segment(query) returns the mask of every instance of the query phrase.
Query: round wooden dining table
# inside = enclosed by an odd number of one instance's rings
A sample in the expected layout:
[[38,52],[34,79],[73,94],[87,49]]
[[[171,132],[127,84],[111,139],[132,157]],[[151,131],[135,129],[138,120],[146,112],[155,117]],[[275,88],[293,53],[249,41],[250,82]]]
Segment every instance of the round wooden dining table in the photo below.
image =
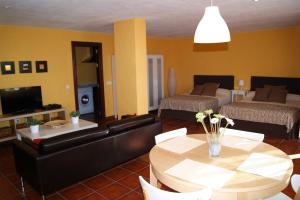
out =
[[[284,188],[288,186],[293,170],[293,163],[289,156],[279,149],[263,142],[252,141],[238,137],[228,136],[224,136],[223,139],[227,144],[222,145],[221,153],[219,157],[210,157],[208,153],[208,145],[205,134],[194,134],[177,138],[173,146],[170,142],[176,138],[174,138],[163,142],[153,147],[149,154],[150,162],[150,183],[157,187],[157,180],[174,190],[180,192],[188,192],[197,191],[207,187],[211,188],[213,192],[212,197],[213,200],[236,200],[261,199],[269,197],[281,192]],[[199,141],[198,145],[184,152],[176,152],[176,148],[181,149],[185,146],[193,145]],[[177,140],[184,139],[188,142],[191,138],[191,144],[180,144]],[[212,171],[201,175],[201,170],[207,170],[212,165]],[[258,174],[243,170],[242,165],[246,169],[250,166],[250,169],[258,172]],[[264,156],[274,158],[273,161],[269,159],[262,160]],[[244,162],[252,157],[252,161],[249,160],[250,165]],[[255,156],[262,156],[262,159],[255,158]],[[164,144],[164,142],[169,142],[169,144]],[[274,172],[274,177],[272,177],[272,172]],[[188,167],[189,163],[193,165]],[[231,145],[229,141],[233,141]],[[213,170],[217,170],[215,174]],[[220,176],[216,175],[220,172]]]

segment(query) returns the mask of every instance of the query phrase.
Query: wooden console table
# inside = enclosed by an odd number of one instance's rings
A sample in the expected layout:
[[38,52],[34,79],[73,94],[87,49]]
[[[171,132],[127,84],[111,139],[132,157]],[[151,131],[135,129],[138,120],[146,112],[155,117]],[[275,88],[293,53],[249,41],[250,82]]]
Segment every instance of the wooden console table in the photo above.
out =
[[[24,118],[29,119],[34,117],[35,116],[41,116],[43,117],[43,121],[48,122],[46,121],[50,121],[53,119],[52,115],[54,114],[58,114],[54,117],[61,119],[66,119],[66,110],[65,108],[61,108],[59,109],[47,110],[32,112],[34,113],[30,113],[18,115],[6,115],[0,116],[0,122],[9,122],[10,126],[12,130],[12,135],[8,136],[9,137],[0,138],[0,142],[11,140],[16,138],[16,133],[17,125],[19,120]],[[0,130],[0,134],[1,136],[1,132]]]

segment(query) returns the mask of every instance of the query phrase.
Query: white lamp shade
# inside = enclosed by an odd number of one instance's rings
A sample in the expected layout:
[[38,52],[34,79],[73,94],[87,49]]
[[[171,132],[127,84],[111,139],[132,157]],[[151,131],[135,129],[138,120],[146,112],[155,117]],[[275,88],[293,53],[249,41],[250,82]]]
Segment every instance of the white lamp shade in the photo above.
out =
[[244,80],[239,80],[239,84],[237,84],[241,87],[244,86]]
[[200,21],[195,32],[194,39],[194,43],[220,43],[227,42],[231,41],[230,34],[228,27],[226,23],[220,14],[219,9],[217,6],[208,6],[210,7],[206,7],[204,15]]

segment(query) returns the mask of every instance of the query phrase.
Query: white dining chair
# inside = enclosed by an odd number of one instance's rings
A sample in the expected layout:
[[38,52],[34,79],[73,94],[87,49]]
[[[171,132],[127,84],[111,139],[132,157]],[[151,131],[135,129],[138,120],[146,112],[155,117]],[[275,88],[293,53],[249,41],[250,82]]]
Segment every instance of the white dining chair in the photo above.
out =
[[174,138],[180,136],[185,136],[187,133],[187,129],[185,128],[182,128],[178,129],[166,132],[155,136],[155,140],[156,144],[158,144],[168,139]]
[[[294,192],[296,192],[296,197],[299,197],[299,192],[300,192],[299,188],[300,184],[300,175],[298,174],[294,174],[291,178],[291,185]],[[271,197],[264,199],[267,200],[293,200],[285,194],[281,192]],[[296,198],[294,198],[294,200],[298,199]]]
[[224,129],[225,128],[220,128],[220,131],[223,131],[225,132],[224,133],[225,137],[226,135],[231,136],[235,136],[249,139],[257,141],[263,141],[264,139],[264,134],[254,132],[250,132],[246,131],[238,130],[226,128],[225,131],[224,131]]
[[291,178],[291,185],[294,191],[297,192],[300,186],[300,174],[294,174]]
[[143,191],[144,197],[145,200],[208,200],[211,198],[212,192],[210,189],[204,189],[199,191],[186,193],[180,193],[165,191],[157,188],[153,186],[146,181],[144,180],[142,176],[139,176],[139,180]]

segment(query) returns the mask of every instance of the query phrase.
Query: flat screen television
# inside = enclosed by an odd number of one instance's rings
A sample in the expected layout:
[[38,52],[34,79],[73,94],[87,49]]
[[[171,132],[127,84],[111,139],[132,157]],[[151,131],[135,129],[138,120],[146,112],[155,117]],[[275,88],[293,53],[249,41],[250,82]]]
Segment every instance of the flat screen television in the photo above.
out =
[[14,88],[0,89],[0,95],[2,111],[2,114],[14,114],[12,115],[34,112],[34,110],[41,109],[43,108],[42,98],[41,87],[39,86],[34,86],[30,87],[24,87]]

